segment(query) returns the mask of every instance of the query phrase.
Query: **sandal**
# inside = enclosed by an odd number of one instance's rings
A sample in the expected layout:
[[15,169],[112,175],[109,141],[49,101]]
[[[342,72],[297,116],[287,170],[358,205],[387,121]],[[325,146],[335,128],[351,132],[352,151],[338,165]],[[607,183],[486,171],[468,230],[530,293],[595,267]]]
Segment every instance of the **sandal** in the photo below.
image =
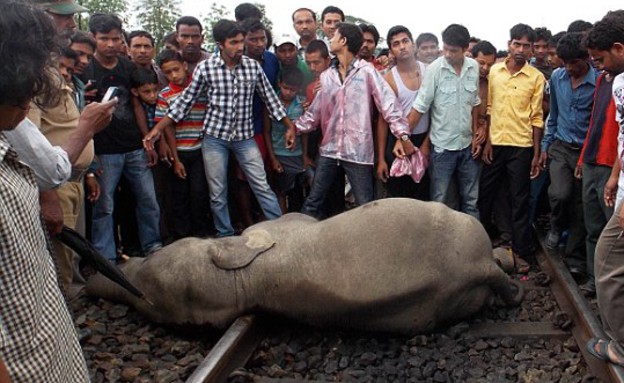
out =
[[526,274],[530,271],[531,267],[531,265],[525,260],[516,254],[514,252],[513,256],[514,264],[514,268],[517,274]]
[[590,354],[599,359],[606,362],[619,366],[624,367],[624,361],[621,357],[617,358],[611,357],[609,353],[609,346],[612,341],[599,338],[591,338],[586,344],[586,349]]

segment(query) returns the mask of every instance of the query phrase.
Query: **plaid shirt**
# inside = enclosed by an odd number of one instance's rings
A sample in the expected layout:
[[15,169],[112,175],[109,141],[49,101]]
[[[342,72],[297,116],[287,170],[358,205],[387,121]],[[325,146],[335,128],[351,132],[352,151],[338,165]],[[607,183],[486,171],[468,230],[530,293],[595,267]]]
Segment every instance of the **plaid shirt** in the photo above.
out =
[[40,218],[37,188],[33,171],[18,161],[16,152],[11,148],[4,135],[0,133],[0,357],[6,365],[13,382],[88,382],[89,380],[85,362],[70,315],[59,289],[52,259],[48,252]]
[[258,62],[245,56],[241,60],[233,69],[229,69],[219,54],[199,63],[195,70],[190,84],[184,91],[169,107],[167,115],[177,123],[184,119],[200,96],[205,96],[207,100],[207,108],[203,127],[206,134],[227,141],[238,141],[252,138],[254,134],[253,128],[252,107],[254,92],[258,92],[268,109],[272,118],[278,121],[286,117],[286,112]]

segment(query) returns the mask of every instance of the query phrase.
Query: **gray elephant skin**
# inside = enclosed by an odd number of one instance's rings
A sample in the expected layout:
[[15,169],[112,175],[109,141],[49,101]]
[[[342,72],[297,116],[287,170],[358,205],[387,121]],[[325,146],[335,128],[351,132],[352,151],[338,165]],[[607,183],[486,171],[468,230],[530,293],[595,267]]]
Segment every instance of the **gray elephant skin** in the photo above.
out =
[[87,282],[87,293],[92,296],[129,304],[154,322],[172,324],[199,324],[223,328],[243,314],[262,312],[282,315],[316,326],[362,330],[398,332],[411,334],[430,332],[439,327],[457,322],[476,313],[497,295],[507,304],[518,304],[521,294],[494,260],[490,241],[483,227],[476,219],[437,203],[398,198],[378,200],[323,221],[296,213],[288,214],[276,220],[259,223],[245,230],[241,236],[216,239],[186,238],[173,243],[147,258],[132,258],[121,266],[128,279],[140,289],[153,304],[137,298],[97,273]]

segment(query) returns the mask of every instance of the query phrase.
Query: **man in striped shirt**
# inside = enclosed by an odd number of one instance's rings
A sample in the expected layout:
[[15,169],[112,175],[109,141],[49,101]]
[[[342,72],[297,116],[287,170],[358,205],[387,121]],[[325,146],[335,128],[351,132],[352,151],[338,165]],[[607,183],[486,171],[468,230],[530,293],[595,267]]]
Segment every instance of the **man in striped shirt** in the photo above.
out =
[[275,194],[268,185],[262,159],[255,141],[252,120],[252,104],[254,92],[258,92],[263,100],[272,118],[292,128],[292,123],[288,118],[285,111],[258,62],[243,55],[245,31],[231,20],[221,20],[213,27],[213,36],[219,48],[219,54],[198,64],[190,84],[185,90],[169,107],[167,114],[144,139],[145,148],[152,148],[154,139],[159,137],[160,131],[168,127],[172,127],[186,117],[199,97],[207,97],[207,106],[203,124],[204,136],[202,143],[202,154],[208,182],[213,217],[218,237],[230,236],[234,234],[228,210],[227,187],[227,168],[230,151],[235,155],[267,219],[273,219],[281,216],[281,211]]

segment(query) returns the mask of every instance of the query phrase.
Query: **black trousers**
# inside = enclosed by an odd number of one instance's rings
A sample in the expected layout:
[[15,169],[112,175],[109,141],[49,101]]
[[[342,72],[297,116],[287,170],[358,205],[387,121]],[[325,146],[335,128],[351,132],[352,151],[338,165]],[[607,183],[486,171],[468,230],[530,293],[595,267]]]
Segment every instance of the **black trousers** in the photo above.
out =
[[491,164],[483,166],[481,175],[479,193],[479,208],[482,221],[487,222],[491,220],[494,202],[505,177],[509,180],[509,196],[511,204],[512,246],[513,251],[522,258],[529,259],[533,257],[534,248],[529,221],[530,172],[533,155],[533,147],[493,146],[493,160]]

